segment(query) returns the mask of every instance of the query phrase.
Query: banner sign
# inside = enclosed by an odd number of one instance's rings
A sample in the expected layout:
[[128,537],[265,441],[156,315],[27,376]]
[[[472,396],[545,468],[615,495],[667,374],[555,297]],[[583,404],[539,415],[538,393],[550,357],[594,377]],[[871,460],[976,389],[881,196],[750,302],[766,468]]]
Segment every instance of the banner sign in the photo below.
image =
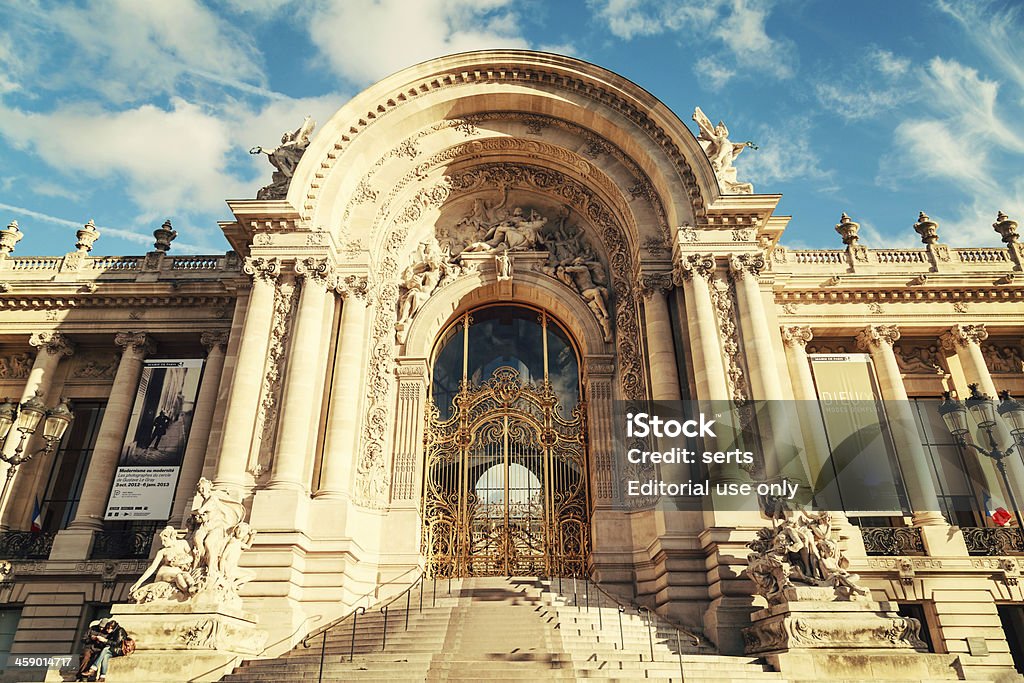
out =
[[[817,478],[815,487],[824,499],[840,504],[850,515],[899,516],[903,514],[899,483],[901,479],[897,458],[887,426],[884,406],[877,384],[869,354],[809,354],[822,417],[831,455],[820,473],[813,473]],[[852,499],[862,498],[865,491],[870,491],[871,509],[857,509],[864,504],[853,503]]]
[[142,373],[104,518],[108,520],[168,520],[191,424],[203,363],[203,359],[182,359],[178,360],[156,360],[144,362]]

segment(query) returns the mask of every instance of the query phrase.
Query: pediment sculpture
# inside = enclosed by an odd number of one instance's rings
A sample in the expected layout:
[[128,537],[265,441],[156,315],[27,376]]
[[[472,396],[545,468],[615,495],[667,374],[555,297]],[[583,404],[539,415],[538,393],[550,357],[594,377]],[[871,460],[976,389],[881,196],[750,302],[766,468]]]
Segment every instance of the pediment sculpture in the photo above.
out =
[[723,192],[729,194],[753,194],[753,184],[737,182],[737,171],[732,164],[743,150],[749,147],[756,150],[757,146],[749,141],[734,143],[729,138],[729,131],[722,120],[715,126],[700,108],[696,107],[692,118],[698,124],[699,132],[697,140],[708,157]]
[[612,330],[609,302],[610,293],[608,273],[583,230],[569,224],[570,210],[564,206],[553,219],[535,208],[516,206],[510,211],[503,209],[508,202],[507,188],[502,188],[500,199],[492,204],[481,198],[475,199],[471,210],[448,229],[441,231],[442,242],[432,236],[420,245],[401,275],[396,330],[398,343],[404,343],[406,331],[413,317],[436,290],[457,278],[476,270],[477,260],[463,257],[472,254],[494,254],[496,274],[499,280],[511,280],[514,252],[547,253],[547,258],[539,268],[542,273],[559,281],[574,290],[587,305],[601,326],[605,340],[611,342]]
[[312,133],[317,123],[310,116],[306,116],[300,127],[293,131],[285,132],[282,136],[280,145],[272,151],[267,151],[259,146],[254,147],[249,150],[250,154],[266,154],[271,165],[275,168],[271,184],[265,186],[258,191],[256,198],[262,200],[283,199],[287,194],[291,180],[300,160],[310,143]]
[[255,576],[253,572],[240,568],[239,563],[242,553],[251,547],[256,533],[244,520],[245,512],[241,503],[234,500],[227,492],[215,489],[209,479],[201,478],[196,488],[200,503],[190,516],[187,533],[183,539],[177,529],[168,524],[160,534],[162,545],[151,564],[130,589],[129,593],[136,603],[163,602],[190,602],[205,596],[230,606],[240,607],[239,588]]

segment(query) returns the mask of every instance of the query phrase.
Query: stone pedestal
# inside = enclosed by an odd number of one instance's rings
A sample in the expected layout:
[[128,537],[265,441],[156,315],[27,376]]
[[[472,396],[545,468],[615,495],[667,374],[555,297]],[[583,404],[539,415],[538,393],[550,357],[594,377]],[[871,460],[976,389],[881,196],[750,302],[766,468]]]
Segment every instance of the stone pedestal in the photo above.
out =
[[776,603],[751,615],[752,625],[742,630],[746,654],[763,657],[776,669],[790,679],[803,680],[851,679],[864,680],[870,678],[897,680],[958,680],[953,655],[927,654],[927,647],[919,638],[920,624],[916,619],[899,616],[894,604],[868,601],[833,601],[834,591],[829,587],[798,586],[784,591]]
[[243,658],[260,654],[266,643],[267,633],[257,627],[257,616],[211,600],[198,599],[187,603],[160,602],[114,605],[111,616],[136,640],[137,650],[131,656],[111,659],[108,681],[217,681],[240,663]]

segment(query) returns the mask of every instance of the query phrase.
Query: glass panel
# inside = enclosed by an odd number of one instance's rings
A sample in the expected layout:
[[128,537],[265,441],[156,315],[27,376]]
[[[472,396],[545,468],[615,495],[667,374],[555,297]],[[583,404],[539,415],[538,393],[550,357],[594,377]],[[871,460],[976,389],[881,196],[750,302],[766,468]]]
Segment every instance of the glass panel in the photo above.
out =
[[577,357],[568,337],[562,329],[549,318],[548,327],[548,352],[549,380],[561,406],[563,417],[568,416],[579,401],[579,370]]
[[75,513],[94,446],[105,405],[104,402],[75,400],[70,406],[75,415],[75,419],[67,432],[55,457],[41,506],[43,518],[43,531],[48,532],[64,529],[70,523]]
[[[5,655],[10,653],[20,619],[22,610],[21,607],[0,608],[0,655]],[[2,664],[2,659],[0,659],[0,664]]]
[[457,394],[463,375],[463,352],[464,342],[463,333],[464,327],[462,323],[457,323],[448,330],[440,342],[441,350],[434,363],[433,374],[432,397],[441,413],[441,419],[444,420],[451,416],[452,399]]
[[507,366],[517,370],[522,381],[526,383],[543,381],[543,329],[540,324],[538,311],[508,306],[496,306],[475,311],[472,315],[472,322],[469,329],[469,352],[467,376],[471,383],[479,385],[489,379],[497,368]]

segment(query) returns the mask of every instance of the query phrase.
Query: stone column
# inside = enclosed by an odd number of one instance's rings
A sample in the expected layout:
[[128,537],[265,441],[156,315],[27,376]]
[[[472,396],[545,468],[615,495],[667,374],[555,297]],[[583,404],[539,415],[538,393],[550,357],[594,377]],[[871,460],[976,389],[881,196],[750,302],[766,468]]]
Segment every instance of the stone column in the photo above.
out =
[[961,364],[965,378],[968,384],[977,383],[981,392],[996,400],[998,393],[984,358],[980,346],[989,336],[984,324],[958,324],[939,337],[942,348],[948,352],[955,352]]
[[[944,350],[955,352],[960,362],[967,384],[977,384],[979,391],[998,402],[998,391],[984,358],[980,346],[989,336],[984,324],[957,324],[939,338]],[[1024,505],[1024,461],[1016,455],[1004,461],[1013,494],[1019,505]],[[972,453],[981,459],[986,473],[993,473],[987,486],[995,491],[1003,488],[1002,481],[994,466],[994,462],[970,449],[965,449],[965,455],[970,458]],[[993,432],[1000,447],[1004,448],[1013,443],[1013,438],[1001,420],[998,416]],[[975,435],[975,444],[988,449],[987,437],[979,441]],[[1004,503],[1008,509],[1011,503],[1008,498]]]
[[[70,357],[74,352],[74,346],[66,336],[58,332],[43,332],[32,334],[29,339],[29,344],[38,350],[22,391],[20,403],[24,403],[38,392],[46,402],[52,385],[55,372],[62,358]],[[12,500],[16,482],[11,480],[4,500],[0,500],[0,530],[7,530],[14,521],[8,518],[14,513],[13,508],[18,506],[9,506],[7,501]],[[8,438],[3,446],[3,455],[12,456],[21,440],[16,425],[11,427]],[[0,462],[0,483],[8,476],[14,481],[18,470],[12,470],[6,463]],[[25,449],[32,447],[33,439],[27,439],[25,445]],[[41,431],[43,425],[41,421],[37,431]]]
[[708,401],[726,401],[730,400],[716,322],[716,316],[710,293],[709,284],[715,270],[715,260],[713,255],[678,255],[673,275],[675,283],[683,287],[691,351],[693,358],[697,400]]
[[201,474],[207,449],[210,429],[212,424],[225,356],[225,350],[229,335],[227,331],[203,332],[200,338],[202,344],[207,350],[207,356],[201,384],[193,411],[193,418],[171,514],[171,520],[181,519],[187,512],[189,502],[193,499],[196,484]]
[[311,456],[310,444],[315,442],[315,435],[311,439],[310,428],[314,405],[319,405],[319,397],[315,395],[316,376],[323,337],[324,306],[327,299],[327,287],[333,283],[333,268],[327,260],[308,257],[296,263],[296,274],[302,282],[294,332],[291,338],[284,390],[284,400],[280,415],[279,435],[268,488],[304,491],[310,486],[305,476],[307,458]]
[[887,420],[904,477],[904,481],[913,511],[913,522],[915,526],[937,526],[947,524],[942,516],[927,457],[923,450],[919,434],[892,345],[900,339],[901,333],[896,325],[869,325],[858,333],[856,340],[858,348],[870,353],[885,404]]
[[783,396],[771,339],[772,332],[769,328],[760,289],[757,278],[766,265],[762,253],[733,254],[729,259],[730,275],[737,286],[737,300],[748,368],[750,372],[751,386],[754,400],[775,401],[782,400]]
[[274,300],[277,280],[280,273],[280,264],[276,258],[250,258],[246,259],[242,270],[253,277],[253,281],[230,392],[227,400],[221,445],[215,479],[216,485],[240,494],[250,453],[257,408],[259,403],[274,308]]
[[644,313],[646,328],[648,362],[651,380],[652,400],[657,401],[681,401],[681,395],[667,295],[673,285],[670,273],[642,275],[640,279],[640,290],[644,297]]
[[343,297],[338,343],[335,355],[327,427],[319,487],[315,497],[332,498],[349,498],[352,491],[359,408],[363,394],[360,390],[364,359],[367,314],[366,301],[366,279],[362,278],[353,286],[348,286],[349,280],[340,282],[337,289]]
[[142,372],[144,359],[155,350],[155,346],[152,340],[145,332],[118,333],[115,338],[115,344],[123,349],[97,436],[75,518],[69,526],[69,530],[82,531],[97,531],[103,528],[103,516],[113,480]]

